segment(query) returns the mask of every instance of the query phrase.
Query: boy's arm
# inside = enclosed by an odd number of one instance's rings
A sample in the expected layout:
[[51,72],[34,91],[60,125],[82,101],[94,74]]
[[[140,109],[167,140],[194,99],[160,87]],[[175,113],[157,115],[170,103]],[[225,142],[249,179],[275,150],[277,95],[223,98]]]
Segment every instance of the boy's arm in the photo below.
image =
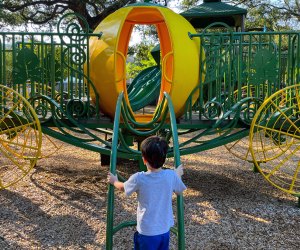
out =
[[114,185],[117,189],[122,190],[124,190],[124,183],[119,181],[118,182],[118,178],[117,175],[113,175],[112,173],[108,173],[107,180],[110,184]]

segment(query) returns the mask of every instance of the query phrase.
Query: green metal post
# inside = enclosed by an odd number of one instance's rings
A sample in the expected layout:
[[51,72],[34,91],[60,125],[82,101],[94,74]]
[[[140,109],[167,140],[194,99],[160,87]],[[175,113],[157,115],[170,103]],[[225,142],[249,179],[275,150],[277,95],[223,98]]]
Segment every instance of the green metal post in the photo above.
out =
[[51,87],[51,96],[53,100],[55,97],[55,76],[56,78],[55,73],[55,47],[54,43],[53,36],[51,36],[51,49],[50,66],[50,73],[51,71],[50,75]]
[[[0,82],[4,83],[2,76],[2,72],[5,71],[5,67],[4,69],[2,65],[2,47],[1,36],[0,39]],[[4,53],[3,55],[5,55],[5,50],[4,48]]]
[[[121,93],[118,98],[115,114],[113,132],[112,142],[112,146],[110,158],[110,172],[115,175],[116,173],[117,152],[118,142],[118,137],[120,118],[122,101],[123,97],[123,93]],[[106,238],[106,250],[112,250],[113,244],[113,228],[114,206],[114,192],[115,190],[113,185],[109,184],[108,190],[107,211],[107,217]]]
[[178,240],[177,238],[178,244],[178,250],[184,250],[185,248],[185,237],[184,220],[184,208],[183,197],[182,195],[178,195],[177,198],[177,208],[178,232]]
[[[173,146],[174,158],[175,166],[176,168],[181,165],[178,138],[176,119],[173,105],[170,97],[168,94],[164,93],[167,99],[168,107],[169,107],[170,119],[171,126],[173,139]],[[181,195],[177,195],[177,215],[178,233],[177,237],[178,245],[178,250],[184,250],[185,248],[185,242],[184,221],[184,209],[183,196]]]

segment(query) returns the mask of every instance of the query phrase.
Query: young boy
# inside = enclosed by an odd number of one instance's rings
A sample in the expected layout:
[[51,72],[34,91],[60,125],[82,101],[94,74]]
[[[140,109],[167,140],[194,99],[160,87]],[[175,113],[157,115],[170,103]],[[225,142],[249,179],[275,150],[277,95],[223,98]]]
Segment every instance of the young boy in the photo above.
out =
[[141,145],[142,156],[144,163],[147,167],[148,172],[139,172],[134,174],[124,183],[118,181],[118,177],[109,173],[107,181],[117,188],[125,191],[126,196],[129,196],[136,191],[138,200],[137,215],[137,231],[134,236],[134,250],[169,250],[170,229],[174,224],[172,205],[172,193],[181,194],[186,188],[180,177],[184,173],[181,165],[175,170],[163,170],[162,167],[165,162],[168,146],[167,142],[163,139],[154,135],[144,140]]

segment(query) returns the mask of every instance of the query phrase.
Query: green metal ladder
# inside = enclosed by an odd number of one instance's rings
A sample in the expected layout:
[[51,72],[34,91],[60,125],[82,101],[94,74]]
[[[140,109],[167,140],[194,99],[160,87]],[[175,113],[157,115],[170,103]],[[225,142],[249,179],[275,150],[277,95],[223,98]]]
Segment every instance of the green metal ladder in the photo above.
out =
[[[169,113],[170,127],[172,131],[173,143],[173,151],[175,168],[181,165],[176,120],[174,109],[170,96],[166,93],[164,93],[164,97],[159,107],[153,117],[152,121],[146,124],[139,124],[135,122],[128,109],[125,101],[123,91],[118,97],[114,120],[114,124],[112,142],[112,146],[110,158],[110,172],[115,175],[116,173],[117,155],[118,153],[119,139],[124,141],[120,132],[120,121],[121,113],[126,128],[138,135],[147,136],[153,134],[160,129],[165,122],[168,113]],[[113,235],[118,231],[126,227],[132,226],[136,226],[136,221],[125,221],[114,227],[114,210],[115,188],[113,185],[109,184],[108,190],[107,211],[106,246],[106,250],[112,250],[113,246]],[[184,216],[184,210],[183,195],[177,195],[177,228],[174,227],[170,230],[177,235],[178,250],[184,250],[185,248]],[[145,128],[151,128],[146,131],[140,131],[133,128],[132,124]]]

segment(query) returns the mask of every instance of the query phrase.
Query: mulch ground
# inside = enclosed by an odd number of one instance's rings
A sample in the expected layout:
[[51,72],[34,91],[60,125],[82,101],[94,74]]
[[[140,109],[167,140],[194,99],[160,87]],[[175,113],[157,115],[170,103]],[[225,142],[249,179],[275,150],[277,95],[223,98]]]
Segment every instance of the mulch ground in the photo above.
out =
[[[185,168],[185,173],[183,179],[189,189],[184,193],[185,215],[186,249],[285,249],[300,249],[300,209],[297,205],[298,199],[279,190],[271,185],[259,174],[252,171],[252,164],[233,157],[223,146],[209,151],[181,157]],[[0,191],[0,249],[105,249],[106,207],[107,184],[106,179],[108,166],[101,166],[98,154],[71,146],[65,144],[62,149],[53,156],[47,159],[41,159],[31,173],[15,185],[5,190]],[[136,197],[126,198],[123,193],[116,191],[115,218],[116,223],[135,219]],[[114,249],[132,249],[132,238],[135,228],[126,228],[116,233],[114,237]],[[136,164],[124,163],[117,167],[124,175],[128,176],[136,171]],[[171,249],[176,249],[176,238],[172,234],[171,241]],[[167,165],[173,164],[170,160]]]

